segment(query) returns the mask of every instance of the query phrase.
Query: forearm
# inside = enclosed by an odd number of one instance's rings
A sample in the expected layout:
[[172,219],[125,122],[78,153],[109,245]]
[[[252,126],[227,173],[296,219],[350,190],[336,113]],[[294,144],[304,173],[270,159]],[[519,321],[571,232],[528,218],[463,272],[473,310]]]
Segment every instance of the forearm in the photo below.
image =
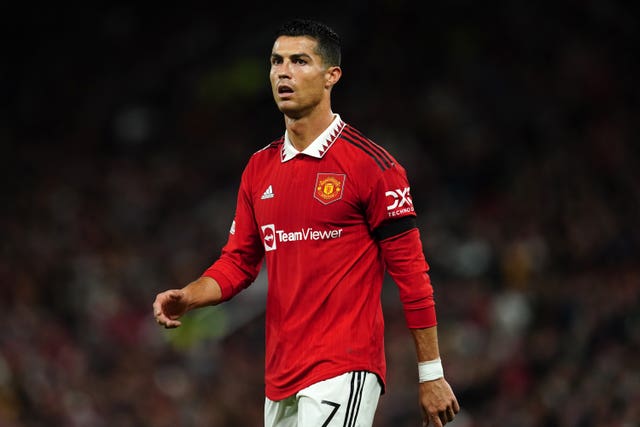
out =
[[402,302],[406,321],[409,328],[429,328],[437,324],[433,291],[428,273],[429,267],[423,254],[419,231],[415,228],[407,232],[380,242],[380,246],[385,260],[387,271],[398,286],[400,298]]
[[218,304],[221,301],[222,295],[220,286],[215,279],[207,276],[203,276],[185,286],[182,290],[189,310],[196,308]]
[[410,329],[412,333],[415,345],[418,362],[428,361],[437,359],[440,357],[439,350],[437,332],[437,326],[419,329]]

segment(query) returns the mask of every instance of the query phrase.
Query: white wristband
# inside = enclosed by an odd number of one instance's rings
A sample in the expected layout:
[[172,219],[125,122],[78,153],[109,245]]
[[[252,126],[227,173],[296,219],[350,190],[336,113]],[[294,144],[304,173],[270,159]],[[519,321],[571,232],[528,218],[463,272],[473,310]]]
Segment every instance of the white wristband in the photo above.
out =
[[418,364],[419,382],[423,382],[435,380],[443,377],[444,375],[442,363],[440,358],[428,361],[420,362]]

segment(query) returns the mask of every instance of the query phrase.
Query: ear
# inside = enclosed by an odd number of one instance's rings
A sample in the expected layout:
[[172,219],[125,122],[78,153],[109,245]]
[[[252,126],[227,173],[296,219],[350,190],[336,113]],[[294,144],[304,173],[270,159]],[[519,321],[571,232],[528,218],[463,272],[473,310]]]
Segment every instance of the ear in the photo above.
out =
[[338,66],[331,66],[326,70],[325,79],[325,89],[329,89],[338,82],[342,74],[342,69]]

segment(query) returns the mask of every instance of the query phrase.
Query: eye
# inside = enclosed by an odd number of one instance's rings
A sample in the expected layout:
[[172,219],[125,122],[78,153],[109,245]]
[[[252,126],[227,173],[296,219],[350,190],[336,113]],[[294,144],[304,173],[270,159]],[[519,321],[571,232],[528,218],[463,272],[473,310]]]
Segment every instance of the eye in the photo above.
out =
[[307,64],[307,61],[301,58],[296,58],[298,59],[293,60],[294,63],[299,65],[303,65]]
[[271,60],[271,64],[273,65],[277,65],[282,63],[282,58],[278,57],[272,57]]

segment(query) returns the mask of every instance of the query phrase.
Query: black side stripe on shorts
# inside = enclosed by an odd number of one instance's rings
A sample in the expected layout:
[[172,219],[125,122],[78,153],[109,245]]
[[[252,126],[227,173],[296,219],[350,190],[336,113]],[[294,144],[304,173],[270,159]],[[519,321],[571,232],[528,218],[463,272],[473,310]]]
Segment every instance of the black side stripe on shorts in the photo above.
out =
[[366,376],[366,372],[359,372],[359,373],[362,377],[362,384],[360,388],[356,397],[357,399],[357,404],[355,408],[353,426],[355,427],[356,425],[357,419],[359,412],[360,404],[362,400],[362,396],[365,384]]
[[374,230],[373,231],[374,238],[378,241],[381,241],[417,227],[416,219],[412,216],[406,216],[389,222],[385,222]]
[[347,125],[344,129],[343,133],[346,132],[356,140],[361,141],[364,145],[368,147],[377,153],[380,157],[384,159],[385,163],[389,166],[393,165],[394,161],[387,151],[383,148],[368,138],[358,130]]
[[352,372],[350,394],[345,414],[344,427],[354,427],[356,423],[364,386],[365,373],[361,371],[356,372]]

